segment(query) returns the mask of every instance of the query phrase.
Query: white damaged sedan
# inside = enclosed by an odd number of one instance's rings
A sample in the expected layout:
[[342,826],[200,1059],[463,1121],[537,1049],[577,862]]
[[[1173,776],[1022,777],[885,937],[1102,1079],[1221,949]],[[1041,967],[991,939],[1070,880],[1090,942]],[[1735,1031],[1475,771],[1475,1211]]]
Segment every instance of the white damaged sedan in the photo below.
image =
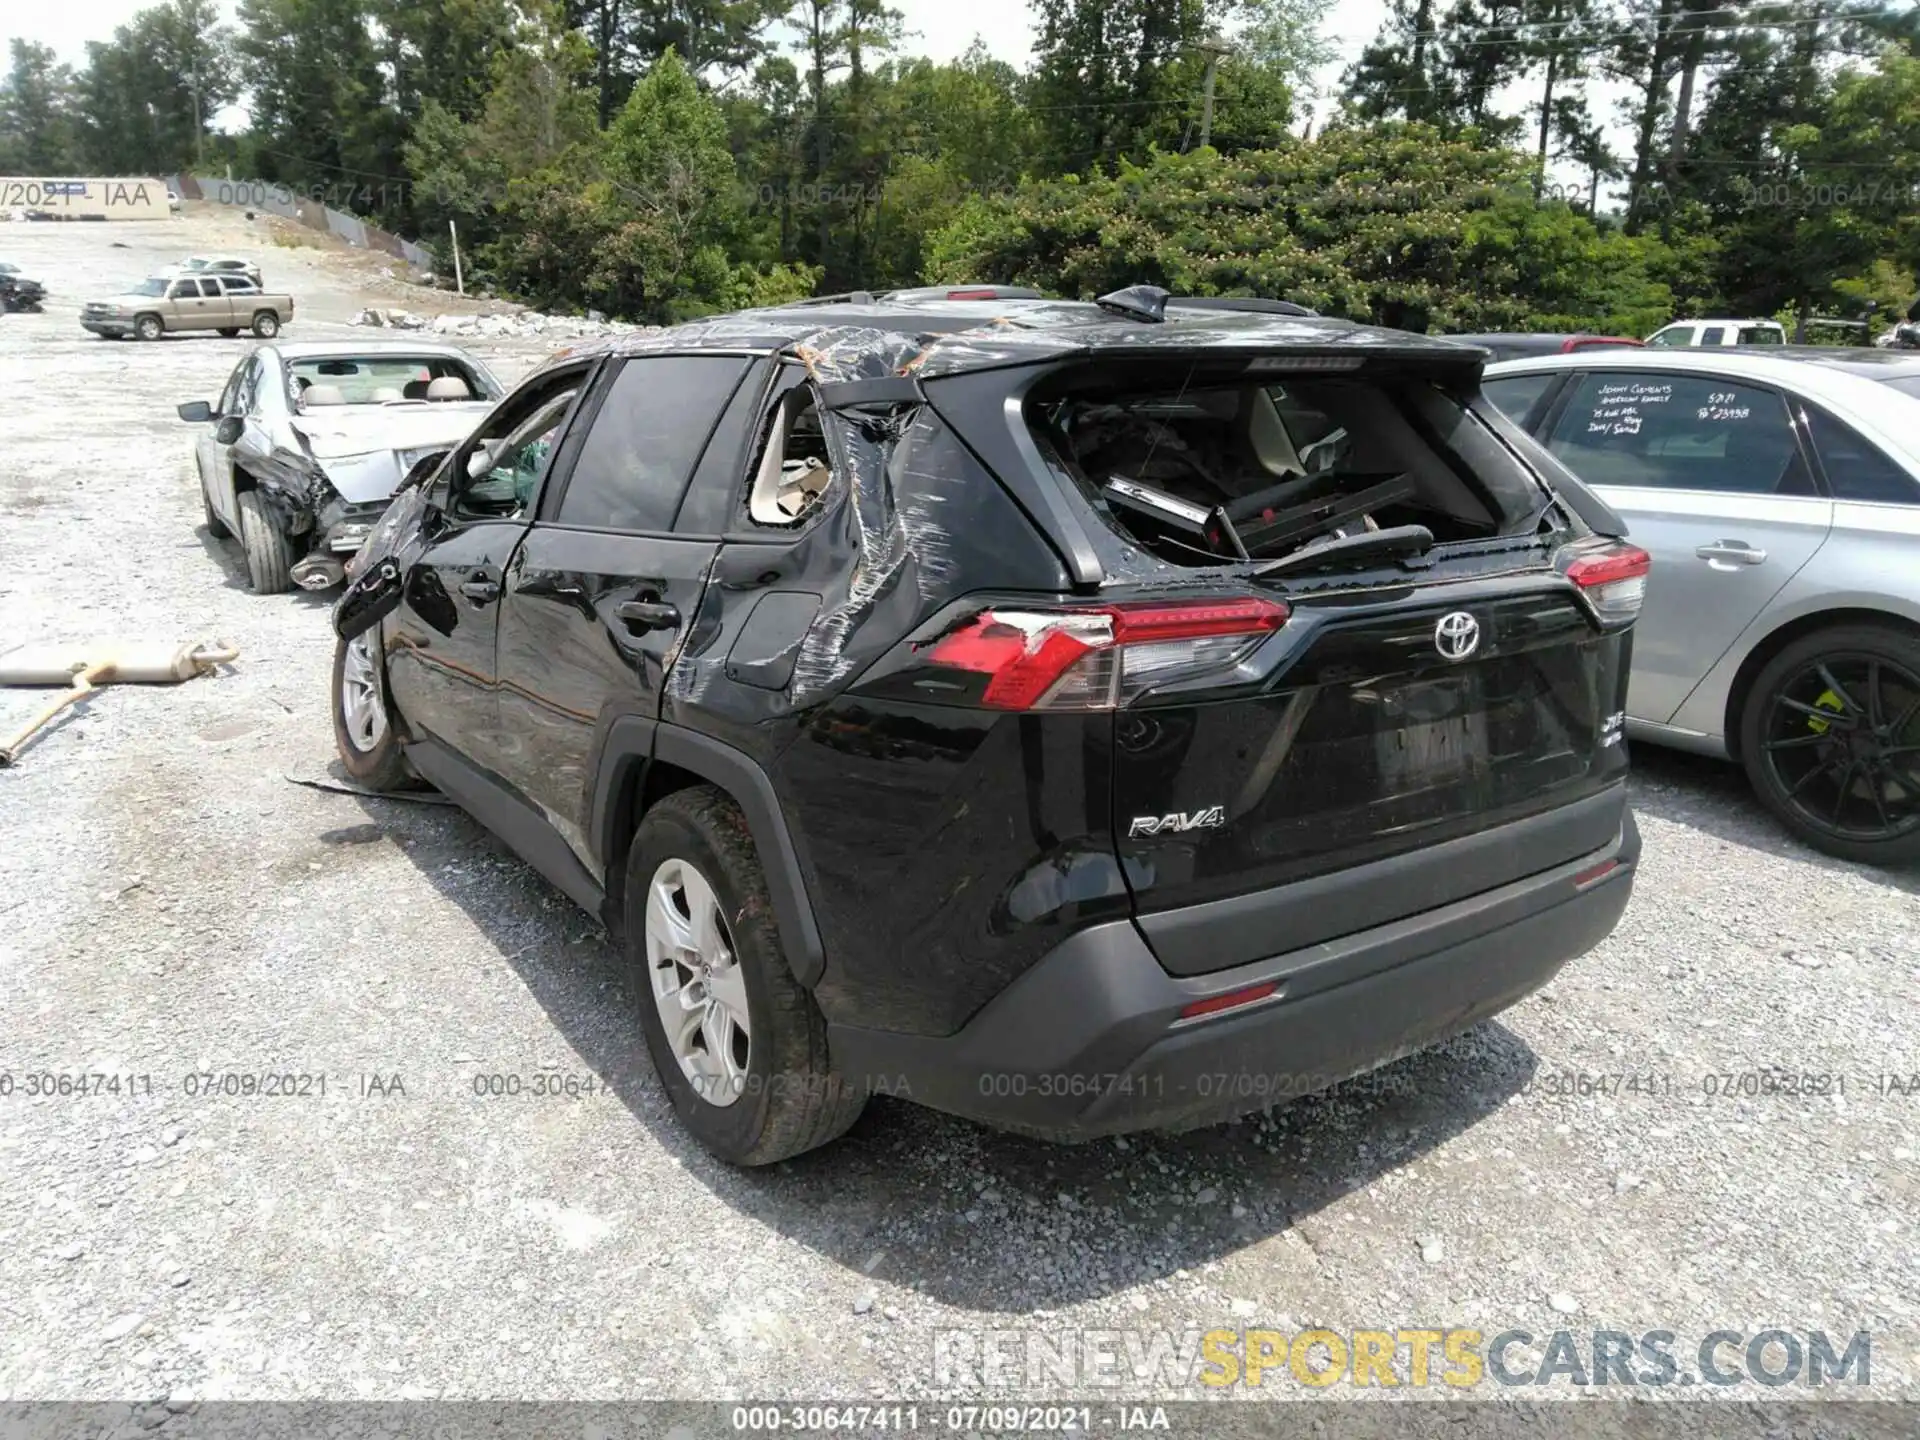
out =
[[208,531],[218,539],[237,534],[244,550],[252,589],[275,594],[293,587],[324,590],[342,581],[344,565],[379,519],[400,482],[416,465],[451,448],[467,435],[503,392],[499,382],[479,361],[454,347],[411,341],[269,345],[256,348],[236,367],[218,402],[192,401],[177,407],[181,419],[204,427],[196,442],[196,460]]

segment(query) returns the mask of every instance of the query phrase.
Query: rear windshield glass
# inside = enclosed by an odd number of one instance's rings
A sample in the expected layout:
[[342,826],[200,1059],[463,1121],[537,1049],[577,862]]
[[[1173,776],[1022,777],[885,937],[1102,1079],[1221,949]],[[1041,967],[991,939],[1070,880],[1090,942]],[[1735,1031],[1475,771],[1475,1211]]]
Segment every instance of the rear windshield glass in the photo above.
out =
[[1425,525],[1439,541],[1492,535],[1537,510],[1545,492],[1454,394],[1421,377],[1302,376],[1275,383],[1167,385],[1153,385],[1139,377],[1078,377],[1052,392],[1042,388],[1028,401],[1028,422],[1036,440],[1091,496],[1120,530],[1168,561],[1198,564],[1282,556],[1318,541],[1404,525]]

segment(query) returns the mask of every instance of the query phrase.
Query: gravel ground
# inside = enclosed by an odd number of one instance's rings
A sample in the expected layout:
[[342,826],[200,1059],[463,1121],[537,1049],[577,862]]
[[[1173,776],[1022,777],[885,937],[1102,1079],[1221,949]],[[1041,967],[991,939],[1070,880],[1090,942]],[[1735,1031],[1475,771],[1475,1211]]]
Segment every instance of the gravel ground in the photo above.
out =
[[[1637,751],[1645,857],[1634,902],[1615,935],[1544,992],[1456,1043],[1270,1117],[1198,1133],[1062,1149],[1011,1138],[886,1100],[831,1149],[755,1174],[721,1168],[682,1137],[647,1066],[619,967],[595,925],[456,810],[315,791],[288,781],[327,775],[329,637],[323,600],[248,594],[236,550],[204,533],[177,401],[213,396],[246,344],[213,338],[113,345],[78,330],[77,304],[190,249],[244,245],[301,304],[290,340],[332,333],[366,303],[409,303],[363,259],[269,245],[237,217],[196,215],[167,225],[0,226],[0,251],[50,284],[49,314],[0,320],[0,639],[226,638],[242,651],[229,672],[180,687],[110,689],[42,739],[0,783],[0,1106],[0,1399],[540,1399],[1209,1394],[1167,1379],[936,1372],[936,1333],[961,1357],[988,1331],[1181,1333],[1223,1327],[1559,1329],[1872,1331],[1872,1394],[1910,1398],[1920,1373],[1920,1258],[1915,1248],[1920,1102],[1872,1080],[1920,1072],[1920,877],[1825,861],[1782,838],[1727,767]],[[1845,1096],[1709,1095],[1710,1077],[1769,1070],[1846,1076]],[[325,1095],[207,1097],[190,1075],[324,1075]],[[577,1098],[481,1097],[475,1078],[555,1070],[590,1083]],[[28,1075],[147,1075],[139,1095],[27,1096]],[[1557,1077],[1578,1071],[1648,1076],[1639,1093],[1566,1094]],[[477,346],[511,380],[539,353]],[[0,693],[0,726],[25,715],[32,696]]]

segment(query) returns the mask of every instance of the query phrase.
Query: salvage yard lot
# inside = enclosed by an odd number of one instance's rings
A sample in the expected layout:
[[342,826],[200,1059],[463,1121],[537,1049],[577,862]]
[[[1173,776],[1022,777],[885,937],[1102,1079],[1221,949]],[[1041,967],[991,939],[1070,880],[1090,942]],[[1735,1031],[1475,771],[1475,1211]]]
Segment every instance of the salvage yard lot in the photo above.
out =
[[[452,808],[312,790],[331,764],[327,598],[249,594],[236,549],[205,534],[177,402],[213,398],[247,342],[195,337],[147,345],[96,341],[75,323],[78,305],[189,251],[240,247],[299,301],[289,340],[335,337],[365,304],[431,304],[364,288],[365,258],[276,248],[235,217],[197,216],[174,224],[0,226],[0,252],[49,284],[47,314],[0,317],[0,643],[102,637],[232,641],[241,658],[218,679],[105,691],[0,777],[0,1397],[916,1397],[934,1392],[937,1331],[1402,1328],[1871,1331],[1873,1394],[1911,1398],[1920,1379],[1920,877],[1824,860],[1782,838],[1732,769],[1637,749],[1635,795],[1646,847],[1633,903],[1615,934],[1542,993],[1451,1045],[1262,1119],[1194,1134],[1060,1148],[1002,1136],[885,1099],[838,1145],[761,1173],[727,1170],[685,1138],[649,1070],[621,967],[594,923]],[[542,355],[529,341],[475,347],[509,383]],[[1099,1397],[1113,1390],[1034,1377],[1001,1393]],[[5,692],[0,727],[25,716],[33,697]]]

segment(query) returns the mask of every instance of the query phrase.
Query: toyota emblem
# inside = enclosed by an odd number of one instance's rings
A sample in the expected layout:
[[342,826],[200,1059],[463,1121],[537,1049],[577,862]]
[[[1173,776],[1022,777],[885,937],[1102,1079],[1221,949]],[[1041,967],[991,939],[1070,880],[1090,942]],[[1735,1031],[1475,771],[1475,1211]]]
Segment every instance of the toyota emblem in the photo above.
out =
[[1456,662],[1466,660],[1476,652],[1480,641],[1480,627],[1478,622],[1469,612],[1455,611],[1442,616],[1435,626],[1434,641],[1438,653],[1445,659]]

